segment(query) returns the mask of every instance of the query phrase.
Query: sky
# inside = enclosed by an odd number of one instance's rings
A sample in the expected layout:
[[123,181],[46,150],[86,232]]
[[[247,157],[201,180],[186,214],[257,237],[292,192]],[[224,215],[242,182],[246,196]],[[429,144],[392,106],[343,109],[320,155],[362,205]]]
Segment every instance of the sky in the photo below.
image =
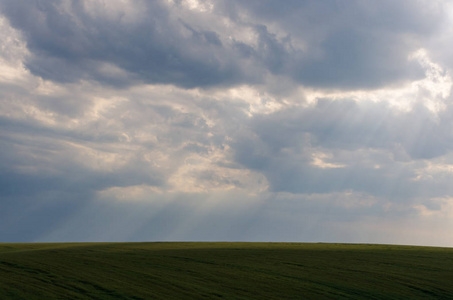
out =
[[453,54],[453,1],[436,0],[323,0],[251,1],[221,0],[92,0],[26,1],[0,0],[0,242],[141,241],[242,241],[380,243],[453,247]]

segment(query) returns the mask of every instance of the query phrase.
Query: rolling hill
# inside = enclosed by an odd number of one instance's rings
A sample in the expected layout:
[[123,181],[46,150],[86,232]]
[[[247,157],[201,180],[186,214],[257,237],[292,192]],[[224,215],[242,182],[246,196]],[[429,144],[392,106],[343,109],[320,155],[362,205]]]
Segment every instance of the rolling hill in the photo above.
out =
[[151,243],[71,243],[49,244],[0,244],[0,299],[225,299],[397,299],[453,299],[453,248],[361,244],[287,243],[257,243],[155,242]]

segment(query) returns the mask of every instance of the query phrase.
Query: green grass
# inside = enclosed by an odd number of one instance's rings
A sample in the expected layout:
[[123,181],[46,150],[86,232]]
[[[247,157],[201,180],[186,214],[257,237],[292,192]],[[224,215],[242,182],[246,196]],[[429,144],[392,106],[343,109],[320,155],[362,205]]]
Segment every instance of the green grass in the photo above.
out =
[[453,248],[445,248],[379,245],[272,243],[67,243],[63,244],[0,244],[0,299],[226,299],[442,299],[453,299]]

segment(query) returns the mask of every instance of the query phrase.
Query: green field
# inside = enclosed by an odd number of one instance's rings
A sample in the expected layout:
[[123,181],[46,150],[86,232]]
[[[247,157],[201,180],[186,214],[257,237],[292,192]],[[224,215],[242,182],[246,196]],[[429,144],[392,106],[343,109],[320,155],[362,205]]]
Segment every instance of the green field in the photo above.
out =
[[416,247],[408,246],[347,244],[255,243],[67,243],[63,244],[0,244],[0,299],[226,299],[391,299],[453,299],[453,248]]

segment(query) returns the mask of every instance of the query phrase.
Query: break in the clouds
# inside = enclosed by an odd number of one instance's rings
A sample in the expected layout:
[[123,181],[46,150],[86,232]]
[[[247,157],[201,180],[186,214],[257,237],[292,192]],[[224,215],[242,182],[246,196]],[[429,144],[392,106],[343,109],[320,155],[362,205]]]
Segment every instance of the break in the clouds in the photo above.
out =
[[453,97],[451,93],[453,60],[449,46],[452,42],[453,6],[449,1],[227,1],[180,0],[150,1],[20,1],[0,0],[0,241],[97,241],[214,240],[368,242],[453,246],[450,229],[453,224]]

